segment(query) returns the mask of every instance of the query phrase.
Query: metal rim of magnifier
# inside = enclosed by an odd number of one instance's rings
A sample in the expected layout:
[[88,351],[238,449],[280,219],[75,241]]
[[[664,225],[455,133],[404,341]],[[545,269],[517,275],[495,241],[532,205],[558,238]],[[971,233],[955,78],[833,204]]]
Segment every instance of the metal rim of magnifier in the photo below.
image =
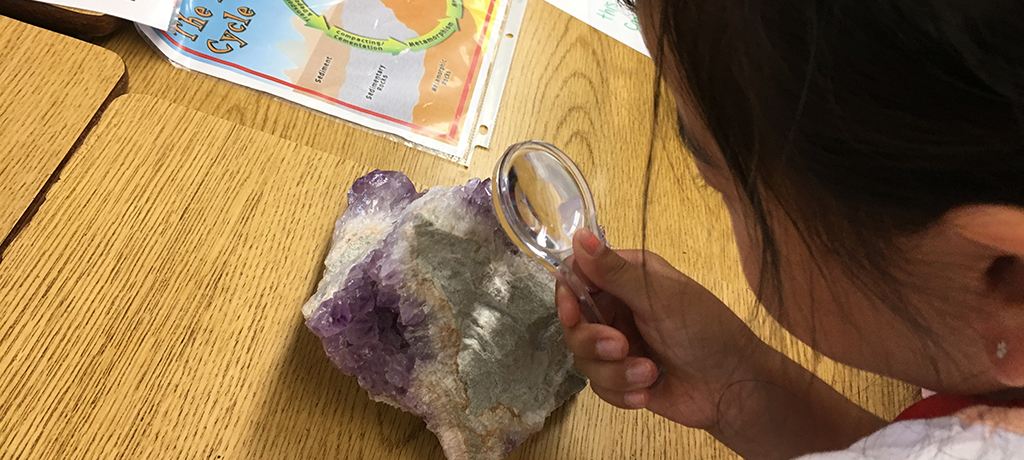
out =
[[535,254],[550,270],[555,271],[562,262],[549,251],[530,244],[533,239],[520,225],[510,225],[507,215],[520,218],[510,192],[508,180],[513,158],[518,155],[539,151],[549,154],[558,161],[569,174],[581,196],[586,224],[595,235],[599,232],[593,198],[588,185],[576,164],[558,148],[544,141],[531,140],[514,144],[507,149],[496,166],[492,183],[492,197],[500,223],[516,245],[525,252]]

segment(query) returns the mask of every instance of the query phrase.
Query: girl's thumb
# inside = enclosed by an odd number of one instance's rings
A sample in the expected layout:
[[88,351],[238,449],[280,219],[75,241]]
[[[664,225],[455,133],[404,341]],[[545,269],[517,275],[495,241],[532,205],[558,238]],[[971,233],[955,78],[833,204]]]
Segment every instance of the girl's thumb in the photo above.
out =
[[574,235],[573,241],[574,257],[576,265],[582,273],[594,286],[614,296],[632,307],[638,306],[646,297],[643,267],[625,259],[615,251],[604,245],[598,237],[589,230],[584,228],[577,231]]

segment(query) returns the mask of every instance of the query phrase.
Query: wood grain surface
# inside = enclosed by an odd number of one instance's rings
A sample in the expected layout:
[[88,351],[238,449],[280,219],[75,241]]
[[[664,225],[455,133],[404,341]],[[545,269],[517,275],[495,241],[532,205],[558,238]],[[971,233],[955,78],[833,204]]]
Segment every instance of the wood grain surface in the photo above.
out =
[[103,106],[126,88],[124,64],[114,52],[5,17],[0,16],[0,131],[0,257],[12,231],[27,212],[31,212],[33,202],[44,190],[48,182],[85,132]]
[[[124,29],[99,43],[121,55],[132,75],[129,93],[152,95],[313,149],[261,141],[245,153],[228,149],[220,123],[191,114],[184,118],[199,137],[187,148],[175,143],[173,156],[137,139],[128,144],[136,155],[91,154],[123,162],[100,168],[103,160],[76,156],[60,189],[61,202],[48,201],[26,231],[43,249],[18,240],[0,267],[1,306],[15,298],[17,314],[6,313],[1,334],[19,338],[22,351],[5,351],[0,366],[5,375],[26,375],[15,383],[3,384],[0,401],[18,401],[17,437],[0,444],[24,449],[55,442],[60,454],[87,453],[102,457],[237,458],[442,458],[438,444],[419,421],[395,409],[371,402],[352,380],[334,371],[298,318],[298,309],[314,283],[340,196],[355,172],[378,168],[404,170],[419,186],[452,185],[489,174],[504,145],[536,137],[558,145],[577,161],[594,190],[600,217],[615,247],[648,246],[719,295],[765,339],[816,372],[842,392],[879,415],[891,417],[916,398],[914,388],[830,362],[791,338],[758,307],[742,277],[727,213],[715,194],[703,185],[675,133],[672,100],[653,114],[654,71],[648,59],[540,1],[530,1],[490,150],[478,150],[467,169],[348,124],[232,84],[172,67],[147,46],[133,30]],[[545,428],[511,454],[513,459],[724,459],[736,456],[705,433],[680,427],[650,414],[612,408],[588,390],[550,417]],[[644,172],[652,144],[654,160],[646,239],[642,232]],[[166,112],[152,136],[162,143],[183,124],[181,112]],[[141,117],[141,98],[114,106],[103,121]],[[90,152],[123,145],[96,132]],[[71,306],[91,313],[86,318],[63,314]],[[266,139],[252,131],[230,128],[254,139]],[[8,429],[12,415],[0,420],[0,434]],[[343,172],[345,160],[361,165]],[[54,333],[50,323],[72,332]]]
[[125,21],[116,17],[92,11],[44,3],[34,0],[2,0],[0,4],[0,14],[41,27],[72,36],[82,38],[93,38],[108,35],[123,25]]
[[[49,197],[0,265],[0,374],[8,377],[0,381],[0,458],[324,458],[353,447],[348,439],[364,436],[387,436],[430,438],[415,431],[416,421],[381,409],[363,396],[352,381],[333,370],[302,323],[299,307],[313,289],[331,230],[351,180],[363,171],[347,161],[143,95],[117,98],[69,165]],[[437,446],[421,441],[410,453]],[[359,458],[390,458],[384,451]]]

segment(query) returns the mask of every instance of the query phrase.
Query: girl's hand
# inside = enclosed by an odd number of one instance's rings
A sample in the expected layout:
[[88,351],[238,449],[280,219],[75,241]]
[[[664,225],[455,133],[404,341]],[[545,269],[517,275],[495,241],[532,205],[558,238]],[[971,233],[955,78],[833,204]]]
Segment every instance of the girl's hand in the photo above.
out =
[[705,430],[745,458],[790,459],[806,453],[841,449],[885,425],[885,421],[856,405],[795,362],[761,342],[744,323],[715,296],[656,255],[637,251],[614,251],[605,247],[588,231],[578,231],[574,239],[574,267],[577,274],[597,290],[592,296],[610,326],[582,322],[575,296],[566,286],[558,286],[555,298],[567,343],[575,355],[577,367],[590,378],[593,391],[606,401],[621,408],[646,408],[680,424]]
[[637,251],[614,251],[606,247],[589,231],[581,230],[574,237],[574,270],[595,289],[592,296],[610,326],[582,322],[579,306],[568,286],[558,285],[556,300],[565,338],[575,357],[577,367],[590,378],[593,391],[606,401],[618,407],[632,409],[645,408],[686,426],[708,430],[717,424],[725,407],[719,407],[719,400],[732,384],[757,377],[750,356],[767,348],[735,314],[710,292],[654,254]]

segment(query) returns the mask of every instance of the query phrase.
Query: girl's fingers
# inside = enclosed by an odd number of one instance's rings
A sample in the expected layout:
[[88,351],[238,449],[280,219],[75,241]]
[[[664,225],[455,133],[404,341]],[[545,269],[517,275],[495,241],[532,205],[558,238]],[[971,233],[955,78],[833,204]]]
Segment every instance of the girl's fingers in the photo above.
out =
[[592,391],[605,401],[617,407],[624,409],[641,409],[646,407],[649,403],[651,398],[649,392],[645,390],[640,390],[625,392],[621,392],[596,386],[592,382],[591,387]]
[[646,358],[629,357],[620,361],[576,360],[575,364],[578,369],[591,379],[592,385],[618,392],[627,392],[641,390],[648,388],[657,380],[658,374],[657,368],[652,361]]
[[628,311],[623,311],[628,309],[616,298],[607,292],[601,291],[590,294],[598,310],[604,319],[611,325],[619,328],[622,318],[631,316]]
[[619,331],[611,327],[597,324],[579,322],[576,326],[569,328],[564,328],[564,338],[569,348],[574,354],[577,360],[597,360],[612,361],[624,359],[628,355],[629,345],[625,336]]
[[573,239],[573,260],[578,273],[584,276],[596,286],[622,300],[634,308],[639,306],[638,300],[643,300],[645,275],[643,266],[634,264],[615,251],[608,248],[591,232],[584,227],[575,233]]
[[[567,327],[571,327],[579,321],[579,302],[573,290],[561,281],[557,281],[556,286],[556,304],[559,308],[559,314],[563,325]],[[623,308],[622,304],[615,298],[597,289],[592,286],[588,286],[590,295],[602,317],[611,325],[615,325],[618,311]],[[563,312],[562,306],[569,308]]]
[[574,327],[580,323],[581,315],[578,303],[574,294],[571,289],[560,281],[556,282],[556,290],[555,297],[557,312],[562,326],[567,330]]
[[569,256],[566,260],[566,264],[588,288],[589,292],[593,293],[600,291],[600,288],[595,285],[578,266],[575,262],[574,256]]

